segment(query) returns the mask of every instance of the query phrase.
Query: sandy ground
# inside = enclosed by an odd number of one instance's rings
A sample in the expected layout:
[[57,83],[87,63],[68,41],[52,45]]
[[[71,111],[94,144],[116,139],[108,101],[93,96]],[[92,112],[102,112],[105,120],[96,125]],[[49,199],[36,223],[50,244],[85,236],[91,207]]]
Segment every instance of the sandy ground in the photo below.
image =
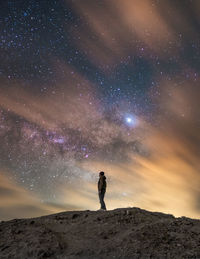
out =
[[170,215],[154,212],[150,212],[136,208],[126,208],[109,211],[81,211],[67,212],[31,219],[16,219],[0,223],[0,258],[17,258],[21,259],[30,258],[51,258],[56,259],[67,258],[90,258],[94,259],[99,258],[168,258],[200,258],[200,220],[196,220],[183,217],[181,218],[176,218]]

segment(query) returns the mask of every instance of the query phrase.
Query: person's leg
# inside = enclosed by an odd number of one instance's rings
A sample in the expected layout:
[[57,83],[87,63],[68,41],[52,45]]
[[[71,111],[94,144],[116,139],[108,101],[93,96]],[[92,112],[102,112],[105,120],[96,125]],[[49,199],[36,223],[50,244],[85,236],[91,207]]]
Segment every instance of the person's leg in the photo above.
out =
[[103,193],[99,192],[99,201],[101,205],[101,210],[103,206],[102,194]]
[[102,199],[102,203],[101,208],[105,210],[106,210],[106,206],[104,201],[105,191],[102,191],[101,193]]
[[106,208],[104,200],[105,191],[101,191],[99,194],[99,200],[101,205],[101,209],[107,210],[106,209]]

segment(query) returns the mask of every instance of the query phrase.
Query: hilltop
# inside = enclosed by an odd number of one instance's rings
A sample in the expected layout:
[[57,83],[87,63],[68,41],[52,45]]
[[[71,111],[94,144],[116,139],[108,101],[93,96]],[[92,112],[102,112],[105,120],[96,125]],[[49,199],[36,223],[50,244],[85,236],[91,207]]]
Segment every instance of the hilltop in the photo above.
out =
[[138,208],[123,208],[110,211],[76,211],[64,212],[56,214],[29,219],[16,219],[0,223],[0,258],[17,258],[21,259],[30,258],[46,258],[61,259],[65,258],[69,259],[76,258],[146,258],[200,258],[200,220],[191,219],[186,217],[176,218],[172,215],[162,213],[146,211]]

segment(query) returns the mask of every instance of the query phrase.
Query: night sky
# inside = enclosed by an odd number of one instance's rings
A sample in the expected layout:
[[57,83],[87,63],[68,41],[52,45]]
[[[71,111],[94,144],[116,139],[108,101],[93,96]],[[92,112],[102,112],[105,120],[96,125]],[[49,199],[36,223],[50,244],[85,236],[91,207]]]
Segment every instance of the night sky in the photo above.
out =
[[196,0],[96,0],[7,0],[0,3],[0,190],[0,219],[38,216],[66,210],[95,210],[99,208],[97,192],[98,171],[105,171],[108,187],[105,200],[108,209],[133,206],[155,211],[160,211],[180,216],[200,217],[200,211],[200,111],[199,107],[200,93],[200,17],[200,2]]

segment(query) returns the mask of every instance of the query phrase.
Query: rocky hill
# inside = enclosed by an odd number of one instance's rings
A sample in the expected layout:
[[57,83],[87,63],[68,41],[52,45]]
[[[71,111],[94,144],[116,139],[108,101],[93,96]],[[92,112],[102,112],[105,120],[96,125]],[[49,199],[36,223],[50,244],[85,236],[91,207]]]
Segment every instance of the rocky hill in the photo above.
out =
[[57,214],[30,219],[16,219],[0,223],[0,258],[17,258],[21,259],[32,258],[51,258],[56,259],[67,258],[121,258],[182,258],[200,258],[200,220],[196,220],[184,217],[180,218],[175,218],[174,216],[155,212],[150,212],[136,208],[126,208],[109,211],[77,211],[65,212]]

